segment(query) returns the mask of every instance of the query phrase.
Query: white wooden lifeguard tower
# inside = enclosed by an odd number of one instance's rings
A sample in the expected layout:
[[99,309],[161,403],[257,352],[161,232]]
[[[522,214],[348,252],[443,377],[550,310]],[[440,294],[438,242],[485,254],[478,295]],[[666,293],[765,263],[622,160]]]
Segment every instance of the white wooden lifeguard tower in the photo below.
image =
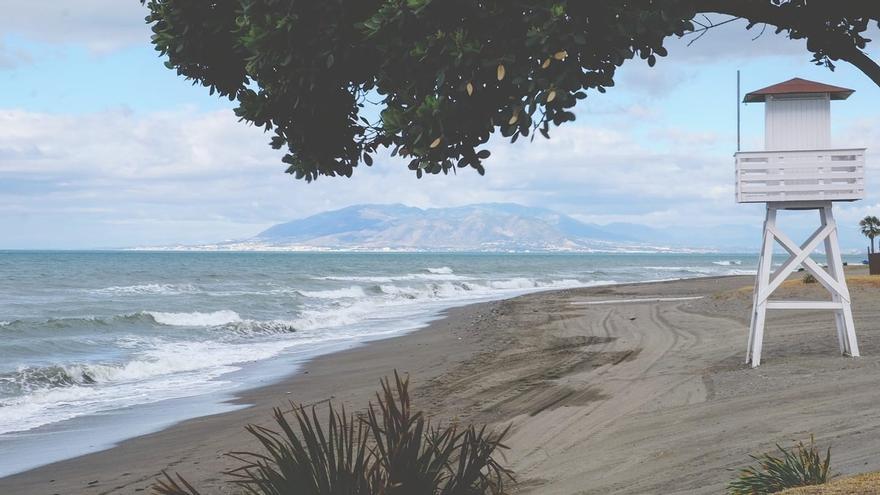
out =
[[[865,149],[836,149],[831,147],[830,116],[830,101],[846,99],[855,91],[796,78],[746,94],[744,102],[765,102],[765,151],[736,152],[736,197],[738,203],[767,203],[762,248],[759,259],[748,343],[747,363],[754,367],[760,364],[767,310],[802,309],[834,310],[840,353],[854,357],[859,355],[850,302],[850,297],[845,278],[832,206],[834,201],[856,201],[864,198]],[[800,265],[831,293],[831,301],[770,300],[773,293]],[[776,222],[778,210],[818,210],[820,225],[806,241],[798,245],[779,229]],[[771,274],[773,251],[776,241],[789,253],[789,258]],[[823,243],[827,261],[827,271],[809,257],[811,253]]]

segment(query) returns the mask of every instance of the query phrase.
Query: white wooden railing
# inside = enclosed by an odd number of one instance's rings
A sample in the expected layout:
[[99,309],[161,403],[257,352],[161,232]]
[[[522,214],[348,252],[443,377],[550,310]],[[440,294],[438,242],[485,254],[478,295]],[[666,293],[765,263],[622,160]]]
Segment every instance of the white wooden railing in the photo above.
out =
[[779,151],[739,152],[735,154],[736,164],[736,196],[739,203],[791,201],[852,201],[863,199],[865,195],[865,148],[804,151]]

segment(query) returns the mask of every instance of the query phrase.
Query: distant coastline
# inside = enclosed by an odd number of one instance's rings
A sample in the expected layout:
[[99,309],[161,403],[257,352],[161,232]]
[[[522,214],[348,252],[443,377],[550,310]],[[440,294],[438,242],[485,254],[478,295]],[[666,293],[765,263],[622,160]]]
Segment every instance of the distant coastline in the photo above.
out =
[[685,248],[654,246],[644,246],[636,248],[582,249],[545,249],[529,248],[515,249],[493,248],[476,249],[470,248],[452,249],[397,247],[332,247],[301,245],[275,245],[256,243],[245,241],[239,242],[231,241],[226,243],[161,246],[142,246],[118,249],[122,251],[219,252],[285,252],[308,253],[368,253],[377,254],[381,253],[458,254],[476,253],[497,254],[552,254],[556,253],[567,254],[657,254],[665,253],[678,254],[703,254],[724,253],[718,249],[706,248]]

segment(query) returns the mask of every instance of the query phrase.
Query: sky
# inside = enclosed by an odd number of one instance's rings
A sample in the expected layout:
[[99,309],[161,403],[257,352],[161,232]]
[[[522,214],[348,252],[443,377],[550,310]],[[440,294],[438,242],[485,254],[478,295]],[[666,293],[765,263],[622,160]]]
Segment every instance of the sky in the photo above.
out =
[[[738,21],[716,28],[688,47],[689,38],[668,40],[669,56],[650,69],[642,60],[630,61],[618,71],[616,86],[603,95],[593,91],[576,109],[577,121],[552,130],[550,139],[521,140],[513,146],[499,136],[490,142],[492,152],[483,177],[468,169],[455,176],[429,176],[418,181],[403,161],[380,154],[373,167],[359,167],[351,179],[323,177],[309,185],[283,173],[282,153],[268,147],[269,135],[236,119],[230,101],[216,98],[167,69],[151,45],[145,10],[137,0],[33,0],[6,4],[0,22],[0,249],[76,249],[204,243],[247,238],[274,224],[354,204],[391,202],[426,208],[489,202],[512,202],[553,209],[592,223],[628,222],[686,231],[753,229],[759,237],[763,207],[734,203],[733,154],[736,150],[736,70],[741,70],[744,93],[798,76],[857,90],[853,97],[832,105],[833,144],[837,147],[868,147],[868,197],[861,202],[838,204],[836,210],[845,249],[858,249],[866,244],[858,237],[856,223],[866,214],[880,215],[880,132],[880,89],[858,70],[842,62],[834,72],[813,65],[804,44],[767,31],[758,39]],[[742,105],[743,150],[760,150],[763,145],[763,104]],[[791,219],[793,230],[806,229],[814,219]],[[868,53],[880,60],[880,35]]]

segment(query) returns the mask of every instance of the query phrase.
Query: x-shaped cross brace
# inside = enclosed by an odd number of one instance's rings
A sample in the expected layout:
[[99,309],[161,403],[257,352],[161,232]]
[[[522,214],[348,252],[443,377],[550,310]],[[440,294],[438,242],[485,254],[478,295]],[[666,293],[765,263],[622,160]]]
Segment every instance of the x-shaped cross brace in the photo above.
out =
[[[833,217],[831,201],[807,205],[802,203],[768,203],[764,230],[764,239],[756,279],[753,310],[749,338],[747,361],[754,367],[760,364],[764,327],[767,309],[834,309],[840,352],[854,357],[859,355],[852,316],[849,293],[846,284],[840,252],[836,224]],[[788,300],[770,301],[770,297],[800,265],[831,293],[832,301],[792,301]],[[821,224],[805,242],[798,245],[779,229],[776,223],[776,214],[779,209],[819,210]],[[773,248],[777,241],[789,254],[788,258],[774,273],[770,273]],[[809,257],[823,242],[828,262],[828,272]]]

